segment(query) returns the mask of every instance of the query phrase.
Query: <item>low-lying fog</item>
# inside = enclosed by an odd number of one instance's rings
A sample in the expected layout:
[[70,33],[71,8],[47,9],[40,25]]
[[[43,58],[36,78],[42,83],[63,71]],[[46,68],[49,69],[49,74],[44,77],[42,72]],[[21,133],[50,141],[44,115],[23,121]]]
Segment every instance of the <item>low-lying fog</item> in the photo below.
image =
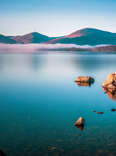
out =
[[[0,44],[0,53],[8,52],[17,53],[23,52],[24,53],[29,53],[36,52],[40,50],[57,50],[62,49],[60,50],[64,49],[77,48],[93,48],[97,46],[91,46],[87,45],[81,46],[73,44]],[[96,45],[99,46],[104,46],[102,45]]]

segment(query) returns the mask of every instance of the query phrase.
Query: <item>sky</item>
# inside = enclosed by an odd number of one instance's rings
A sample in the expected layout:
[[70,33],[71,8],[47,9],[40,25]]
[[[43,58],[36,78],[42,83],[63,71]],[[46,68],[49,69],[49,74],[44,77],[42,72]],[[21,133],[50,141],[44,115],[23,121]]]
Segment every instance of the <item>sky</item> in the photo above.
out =
[[32,32],[37,32],[50,36],[60,36],[67,35],[79,29],[86,28],[86,27],[102,29],[103,30],[114,32],[116,33],[116,0],[0,0],[0,34],[9,35],[21,35],[26,34]]

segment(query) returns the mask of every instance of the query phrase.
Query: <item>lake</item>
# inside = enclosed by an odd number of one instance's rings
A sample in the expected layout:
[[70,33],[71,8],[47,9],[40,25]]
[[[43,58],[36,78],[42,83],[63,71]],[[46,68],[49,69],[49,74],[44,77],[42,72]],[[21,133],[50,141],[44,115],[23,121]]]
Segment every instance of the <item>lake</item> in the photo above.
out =
[[[110,53],[74,52],[41,52],[33,54],[0,54],[0,149],[6,153],[6,156],[76,156],[74,155],[83,156],[99,156],[103,155],[116,156],[116,112],[112,112],[111,109],[116,108],[116,101],[107,95],[102,88],[102,84],[106,79],[107,75],[113,72],[116,72],[116,56],[114,53]],[[73,81],[79,76],[85,76],[87,75],[92,76],[96,81],[90,86],[79,86]],[[76,121],[79,117],[83,117],[85,120],[85,126],[83,130],[81,130],[74,125]],[[98,112],[104,112],[104,114],[97,114],[94,110]]]

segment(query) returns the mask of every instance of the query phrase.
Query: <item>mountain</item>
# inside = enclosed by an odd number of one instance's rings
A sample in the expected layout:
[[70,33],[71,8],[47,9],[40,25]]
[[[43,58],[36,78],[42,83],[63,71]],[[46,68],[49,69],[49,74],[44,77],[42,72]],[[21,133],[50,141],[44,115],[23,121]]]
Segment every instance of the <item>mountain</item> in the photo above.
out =
[[39,43],[54,44],[58,43],[69,44],[86,45],[101,45],[99,44],[108,45],[116,45],[116,33],[113,33],[92,28],[84,28],[86,29],[81,29],[70,34],[65,36],[59,37],[49,37],[45,35],[41,34],[37,32],[33,32],[25,35],[15,36],[8,36],[0,35],[0,43],[7,43],[11,44],[16,43],[26,44],[33,43]]
[[5,36],[0,34],[0,43],[13,44],[14,44],[17,42],[14,40],[10,37]]
[[18,43],[26,44],[31,43],[40,43],[47,42],[53,39],[55,38],[52,38],[45,35],[35,32],[30,33],[25,35],[19,36],[12,36],[11,38]]
[[56,39],[54,39],[48,42],[48,43],[53,44],[57,43],[70,44],[85,45],[93,45],[108,44],[116,45],[116,33],[113,33],[109,32],[96,29],[92,28],[84,28],[86,29],[82,29],[72,33],[63,37],[60,37]]

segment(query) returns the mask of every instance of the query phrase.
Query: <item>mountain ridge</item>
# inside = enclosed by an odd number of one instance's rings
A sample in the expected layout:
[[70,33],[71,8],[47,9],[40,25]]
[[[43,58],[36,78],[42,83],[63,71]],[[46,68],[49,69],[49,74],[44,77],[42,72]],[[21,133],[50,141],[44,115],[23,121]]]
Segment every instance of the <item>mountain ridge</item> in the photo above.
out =
[[46,42],[52,39],[55,39],[53,37],[49,37],[40,33],[36,32],[32,32],[24,35],[12,36],[11,38],[17,42],[20,43],[24,44],[35,43],[39,43]]
[[50,37],[37,32],[32,32],[24,35],[12,36],[5,36],[1,34],[0,37],[0,43],[17,44],[15,43],[28,44],[32,43],[39,44],[37,43],[54,44],[59,43],[68,44],[85,45],[96,45],[105,44],[110,45],[108,44],[115,45],[116,45],[116,33],[114,33],[107,31],[102,30],[94,28],[83,28],[85,29],[81,29],[64,36],[58,37]]
[[74,32],[61,38],[56,39],[58,40],[53,40],[49,42],[53,44],[58,43],[68,44],[72,43],[70,44],[85,45],[92,45],[107,44],[111,44],[115,45],[116,43],[116,33],[114,33],[110,32],[97,29],[93,28],[83,28],[85,29],[81,29]]

